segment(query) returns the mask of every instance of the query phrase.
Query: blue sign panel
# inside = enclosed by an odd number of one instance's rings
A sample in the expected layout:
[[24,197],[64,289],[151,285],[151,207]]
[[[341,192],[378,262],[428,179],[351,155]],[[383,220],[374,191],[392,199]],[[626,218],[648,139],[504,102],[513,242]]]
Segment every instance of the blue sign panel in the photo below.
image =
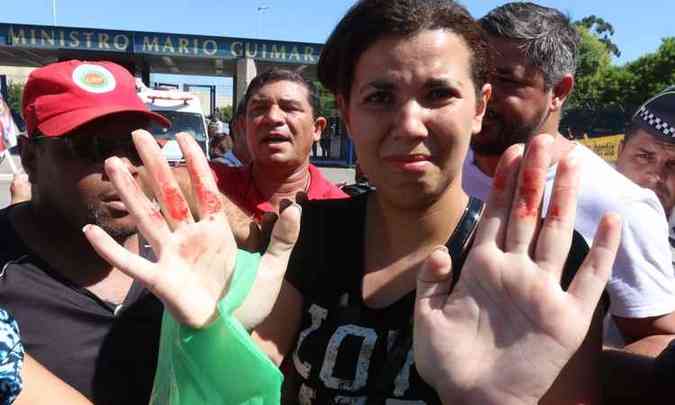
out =
[[317,64],[321,49],[321,45],[317,44],[245,39],[172,34],[148,33],[134,33],[135,40],[134,45],[134,53],[149,54],[165,56],[185,56],[230,59],[235,59],[246,57],[262,61],[305,64]]
[[9,26],[10,25],[4,24],[0,24],[0,46],[6,46],[7,44],[7,37]]
[[227,59],[236,59],[246,57],[260,61],[296,64],[317,64],[322,48],[321,44],[236,38],[174,34],[107,30],[27,25],[0,24],[0,46],[7,46],[24,48],[67,49],[86,51],[105,51],[177,57],[182,56]]
[[56,27],[23,25],[9,25],[7,39],[7,45],[14,47],[56,49],[65,49],[122,52],[130,52],[133,38],[129,33],[121,31]]

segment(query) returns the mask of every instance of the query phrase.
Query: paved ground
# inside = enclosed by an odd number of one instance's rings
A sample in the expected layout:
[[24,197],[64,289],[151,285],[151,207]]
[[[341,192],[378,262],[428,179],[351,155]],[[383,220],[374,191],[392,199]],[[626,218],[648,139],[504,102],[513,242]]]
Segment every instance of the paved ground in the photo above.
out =
[[325,177],[336,184],[343,183],[349,184],[354,183],[355,179],[355,170],[352,168],[332,168],[320,167],[321,172],[323,173]]

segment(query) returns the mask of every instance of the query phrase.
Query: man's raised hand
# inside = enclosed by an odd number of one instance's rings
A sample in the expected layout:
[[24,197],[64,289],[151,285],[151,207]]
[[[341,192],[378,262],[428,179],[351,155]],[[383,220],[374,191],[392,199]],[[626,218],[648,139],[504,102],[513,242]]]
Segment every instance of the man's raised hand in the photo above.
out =
[[[157,257],[156,263],[128,251],[97,226],[92,225],[85,228],[86,237],[99,254],[112,265],[141,282],[163,302],[165,306],[179,322],[195,328],[205,327],[217,317],[217,304],[227,291],[234,267],[237,247],[224,211],[222,198],[203,152],[189,134],[178,134],[177,139],[186,161],[197,206],[199,221],[195,220],[172,172],[154,138],[147,131],[137,130],[133,135],[135,145],[146,169],[146,178],[158,204],[153,203],[144,194],[124,164],[117,157],[106,160],[105,168],[126,207],[136,220],[139,231],[150,244]],[[299,232],[300,210],[295,204],[282,211],[273,230],[269,246],[260,263],[260,268],[252,291],[235,314],[246,328],[253,328],[269,314],[278,294],[289,257]]]

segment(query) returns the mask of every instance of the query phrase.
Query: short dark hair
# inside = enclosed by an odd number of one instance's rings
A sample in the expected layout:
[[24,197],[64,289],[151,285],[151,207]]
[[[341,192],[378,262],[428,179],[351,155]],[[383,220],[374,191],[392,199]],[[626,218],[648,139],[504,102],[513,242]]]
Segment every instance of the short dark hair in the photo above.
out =
[[487,33],[493,36],[516,41],[520,43],[529,63],[542,71],[546,86],[550,88],[559,82],[565,74],[574,74],[576,70],[578,48],[580,43],[580,35],[568,16],[553,8],[545,7],[529,2],[513,2],[497,7],[479,20],[480,24]]
[[312,110],[313,115],[316,117],[318,113],[318,100],[317,91],[314,85],[309,81],[298,71],[277,68],[273,68],[256,76],[249,84],[244,100],[244,112],[246,111],[249,101],[261,88],[267,84],[282,81],[287,81],[299,84],[307,90],[308,102]]
[[321,83],[333,93],[349,99],[355,68],[361,55],[380,38],[388,36],[410,37],[425,30],[445,29],[463,38],[471,55],[471,75],[478,94],[484,84],[489,82],[493,69],[487,38],[478,24],[464,7],[452,0],[360,0],[351,8],[334,29],[323,48],[318,65],[318,76]]
[[626,124],[624,132],[624,136],[623,140],[624,144],[627,143],[630,139],[634,137],[634,136],[641,127],[633,122],[631,121]]
[[237,136],[240,134],[235,134],[236,121],[242,117],[244,117],[246,113],[246,98],[242,98],[234,110],[229,122],[228,121],[229,130],[229,134],[233,140]]

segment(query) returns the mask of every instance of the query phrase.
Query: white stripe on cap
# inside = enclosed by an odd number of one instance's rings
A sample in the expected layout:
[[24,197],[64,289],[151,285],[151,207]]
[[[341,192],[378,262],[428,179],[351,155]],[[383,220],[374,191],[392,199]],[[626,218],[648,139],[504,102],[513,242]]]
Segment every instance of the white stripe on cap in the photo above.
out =
[[643,121],[648,124],[652,127],[657,131],[663,133],[665,136],[669,136],[675,138],[675,127],[671,126],[669,123],[652,113],[644,104],[638,111],[636,115]]

